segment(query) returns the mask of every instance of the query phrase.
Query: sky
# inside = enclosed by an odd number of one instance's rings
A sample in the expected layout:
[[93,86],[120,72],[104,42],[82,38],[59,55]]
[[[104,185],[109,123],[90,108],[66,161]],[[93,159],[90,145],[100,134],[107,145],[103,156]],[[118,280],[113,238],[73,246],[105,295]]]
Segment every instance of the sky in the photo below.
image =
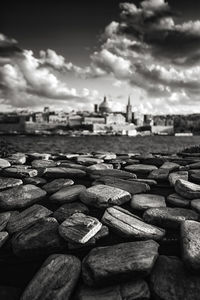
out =
[[124,111],[129,95],[134,110],[142,113],[163,114],[175,114],[200,113],[200,1],[166,0],[121,1],[117,0],[43,1],[15,1],[7,0],[2,7],[0,23],[0,112],[20,109],[39,110],[48,105],[51,109],[68,111],[75,110],[92,110],[95,103],[99,104],[106,95],[114,111]]

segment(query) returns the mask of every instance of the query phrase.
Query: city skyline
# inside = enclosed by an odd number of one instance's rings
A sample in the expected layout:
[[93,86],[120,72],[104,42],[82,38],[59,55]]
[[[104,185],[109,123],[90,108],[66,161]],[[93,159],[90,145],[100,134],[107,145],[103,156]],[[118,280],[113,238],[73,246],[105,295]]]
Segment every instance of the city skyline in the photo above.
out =
[[26,3],[20,1],[16,4],[6,3],[3,9],[3,17],[1,21],[0,46],[0,103],[1,111],[20,109],[40,109],[44,106],[49,106],[53,109],[76,110],[92,110],[95,103],[99,104],[105,94],[113,105],[114,111],[124,111],[128,95],[131,95],[131,103],[134,110],[143,113],[161,114],[174,113],[189,113],[200,112],[199,98],[200,84],[200,22],[197,17],[200,5],[197,1],[171,1],[157,0],[135,1],[111,1],[93,1],[75,2],[54,4],[50,2],[46,5],[38,2]]

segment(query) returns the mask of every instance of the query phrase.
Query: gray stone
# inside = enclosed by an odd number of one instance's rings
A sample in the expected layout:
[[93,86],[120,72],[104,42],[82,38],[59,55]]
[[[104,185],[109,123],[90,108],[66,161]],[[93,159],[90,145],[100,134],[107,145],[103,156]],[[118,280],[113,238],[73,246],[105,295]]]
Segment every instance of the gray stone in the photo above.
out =
[[158,255],[158,244],[154,241],[149,240],[145,241],[123,243],[111,246],[93,248],[89,253],[84,259],[82,263],[82,275],[84,283],[90,286],[99,285],[120,283],[131,278],[140,277],[144,277],[150,274]]
[[200,276],[196,276],[190,273],[184,266],[183,262],[177,257],[169,257],[161,255],[157,260],[151,274],[150,281],[151,291],[154,299],[165,300],[199,300],[200,290]]
[[161,169],[158,169],[151,171],[149,175],[148,174],[148,179],[152,179],[158,181],[167,181],[168,179],[169,174],[169,170],[164,168],[163,169],[159,168]]
[[86,166],[75,163],[72,163],[68,161],[64,160],[62,160],[61,162],[60,160],[60,165],[58,166],[62,167],[71,168],[85,171],[87,168]]
[[84,177],[86,174],[86,172],[82,170],[70,168],[62,167],[50,167],[46,169],[45,176],[47,178],[55,178],[53,179],[60,178],[70,178],[68,179],[80,178]]
[[143,211],[149,208],[162,207],[166,207],[165,198],[165,197],[159,195],[153,194],[140,194],[136,195],[133,195],[132,199],[130,204],[133,209],[139,210]]
[[143,174],[148,174],[154,170],[158,169],[157,168],[157,167],[153,165],[138,164],[134,164],[132,165],[126,166],[125,169],[126,171],[135,173],[138,174],[136,173]]
[[38,159],[43,159],[48,160],[51,156],[51,154],[45,153],[30,152],[26,154],[28,155],[28,157],[33,160]]
[[23,185],[15,187],[14,187],[10,189],[0,192],[0,208],[6,210],[12,209],[11,210],[19,208],[24,208],[29,206],[34,203],[38,202],[46,196],[46,192],[40,188],[33,185]]
[[23,181],[21,179],[11,178],[0,177],[0,190],[4,190],[10,188],[21,185],[22,183],[23,185]]
[[191,203],[191,207],[197,211],[199,214],[200,212],[200,199],[194,199],[196,200],[192,200]]
[[87,171],[90,172],[90,170],[102,170],[109,169],[113,169],[113,165],[112,164],[100,163],[99,164],[95,164],[88,167],[87,166]]
[[140,218],[126,210],[120,207],[115,206],[113,207],[107,208],[103,216],[101,221],[118,234],[122,236],[123,237],[132,238],[136,239],[141,240],[149,239],[158,240],[162,239],[165,234],[165,230],[159,228],[148,224],[146,223]]
[[8,232],[4,231],[1,231],[0,234],[0,248],[4,245],[7,240],[8,240],[9,236]]
[[26,163],[26,155],[23,153],[15,153],[11,155],[8,157],[8,159],[11,164],[15,164],[22,165]]
[[182,222],[186,220],[198,220],[199,217],[197,213],[191,210],[183,208],[173,208],[167,207],[165,208],[151,208],[145,211],[143,215],[143,219],[148,223],[164,228],[175,229],[179,229]]
[[79,277],[81,270],[81,264],[78,258],[74,256],[61,254],[53,254],[47,258],[39,270],[35,275],[26,288],[22,295],[20,299],[23,300],[66,300],[70,299],[70,297],[75,287]]
[[8,160],[0,158],[0,169],[6,168],[11,166],[10,162]]
[[176,163],[167,161],[168,162],[164,162],[162,166],[159,168],[164,169],[166,169],[170,171],[170,172],[175,171],[179,169],[180,165]]
[[190,203],[191,201],[182,197],[179,195],[175,193],[174,194],[170,194],[167,198],[167,203],[173,206],[174,207],[186,208],[190,207]]
[[130,193],[118,188],[112,187],[105,185],[97,185],[91,187],[80,193],[80,200],[85,204],[97,207],[106,207],[114,205],[120,205],[130,200],[131,196]]
[[5,227],[6,229],[6,226],[8,222],[8,220],[9,220],[11,216],[11,212],[2,212],[4,213],[0,213],[0,231],[2,231]]
[[36,169],[38,168],[42,168],[55,167],[59,164],[58,163],[53,161],[54,160],[37,159],[39,160],[33,160],[31,163],[32,167]]
[[10,167],[5,169],[4,169],[2,174],[7,177],[12,177],[21,179],[29,177],[34,177],[38,175],[38,171],[34,169],[23,168],[19,167]]
[[69,186],[61,188],[60,190],[50,196],[49,200],[53,202],[62,204],[66,203],[73,202],[79,199],[79,196],[82,191],[86,190],[86,187],[83,185],[71,185],[73,186]]
[[104,160],[102,159],[91,157],[83,157],[79,156],[78,158],[77,156],[77,162],[86,166],[89,166],[95,164],[99,164],[104,162]]
[[176,181],[176,180],[181,179],[188,181],[188,172],[186,171],[177,171],[179,172],[174,172],[170,173],[168,178],[171,186],[174,186]]
[[178,179],[175,184],[175,189],[178,194],[188,199],[193,199],[200,198],[200,185],[198,185],[182,179]]
[[129,179],[129,181],[133,181],[139,183],[144,183],[150,186],[154,186],[158,183],[154,180],[150,179],[140,179],[136,178],[138,179]]
[[194,182],[195,183],[200,184],[200,170],[190,170],[189,173],[189,177],[190,181]]
[[73,202],[71,203],[67,203],[58,208],[53,214],[53,217],[57,219],[59,223],[63,222],[64,220],[68,218],[75,213],[82,213],[87,214],[89,213],[89,209],[83,203],[77,202]]
[[200,162],[194,162],[196,163],[188,164],[187,166],[188,168],[193,170],[194,169],[200,169]]
[[47,183],[44,186],[43,184],[43,188],[48,194],[52,194],[58,191],[64,187],[70,186],[74,184],[74,181],[71,179],[59,178]]
[[82,213],[75,213],[64,221],[59,227],[59,232],[60,234],[65,240],[70,241],[77,243],[84,244],[88,241],[101,229],[102,225],[96,218],[89,216],[86,215]]
[[7,225],[7,229],[10,234],[12,234],[16,232],[21,231],[33,224],[35,224],[39,220],[52,214],[52,211],[43,206],[38,204],[34,204],[34,205],[24,210],[18,214],[16,214],[10,217],[10,218]]
[[41,186],[45,184],[46,184],[47,181],[43,178],[37,177],[31,177],[27,178],[24,178],[23,180],[24,184],[32,184],[37,186]]
[[123,179],[127,179],[136,178],[136,175],[130,172],[125,171],[116,169],[98,169],[100,170],[95,169],[91,170],[87,169],[88,172],[92,178],[97,179],[102,177],[103,176],[109,176],[118,178]]

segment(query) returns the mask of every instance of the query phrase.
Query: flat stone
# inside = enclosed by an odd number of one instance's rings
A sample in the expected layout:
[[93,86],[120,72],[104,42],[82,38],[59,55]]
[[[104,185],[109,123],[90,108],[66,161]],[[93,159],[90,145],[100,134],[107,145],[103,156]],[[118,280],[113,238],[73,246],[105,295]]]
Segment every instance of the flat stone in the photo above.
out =
[[166,158],[162,157],[139,157],[142,164],[156,165],[154,166],[159,167],[166,161]]
[[72,162],[74,163],[65,160],[61,160],[63,161],[60,161],[60,165],[58,166],[63,167],[77,169],[85,171],[87,168],[86,166],[79,164]]
[[7,225],[7,229],[10,234],[12,234],[16,232],[24,230],[26,228],[31,225],[36,223],[39,220],[52,214],[52,211],[43,206],[38,204],[35,204],[30,207],[24,210],[18,214],[16,214],[10,217],[10,218]]
[[104,184],[113,187],[119,188],[128,192],[133,195],[136,194],[149,191],[150,189],[149,185],[142,182],[131,181],[129,180],[125,180],[109,176],[104,176],[106,177],[101,177],[98,179],[97,180],[97,184]]
[[139,210],[143,211],[149,208],[162,207],[166,207],[165,198],[165,197],[159,195],[153,194],[139,194],[137,195],[133,195],[130,205],[133,209]]
[[186,208],[190,207],[190,203],[191,201],[187,199],[186,199],[179,195],[175,193],[174,194],[170,194],[167,198],[167,203],[173,206],[174,207]]
[[62,204],[66,203],[73,202],[79,199],[79,196],[82,191],[86,190],[86,187],[83,185],[73,185],[71,186],[67,186],[62,188],[58,191],[50,196],[49,200],[53,202]]
[[28,155],[28,157],[33,160],[38,159],[43,159],[48,160],[51,156],[51,154],[45,153],[30,152],[26,154]]
[[61,251],[66,248],[66,246],[63,240],[60,236],[58,232],[58,228],[59,224],[55,218],[48,217],[48,218],[39,219],[37,223],[31,225],[24,230],[14,234],[11,240],[12,248],[15,255],[21,257],[28,257],[44,255],[52,253],[56,253],[57,251]]
[[91,250],[87,256],[83,259],[82,266],[82,275],[84,283],[90,286],[109,284],[113,284],[128,280],[131,278],[144,277],[150,274],[158,255],[158,245],[155,241],[150,240],[146,241],[123,243],[111,246],[102,247],[98,247]]
[[167,181],[168,179],[169,174],[169,170],[167,169],[163,169],[165,168],[161,169],[162,168],[158,169],[151,171],[149,175],[148,174],[148,179],[152,179],[158,181]]
[[83,203],[77,202],[73,202],[71,203],[67,203],[58,208],[53,214],[53,217],[57,219],[59,223],[63,222],[64,220],[68,218],[75,213],[82,213],[87,214],[89,213],[89,209]]
[[8,157],[9,162],[12,164],[17,164],[22,165],[26,163],[26,155],[23,153],[15,153],[11,155]]
[[96,218],[89,216],[86,215],[82,213],[75,213],[64,221],[59,227],[59,232],[60,234],[64,239],[68,241],[72,241],[77,243],[84,244],[88,241],[101,229],[102,225]]
[[182,254],[182,258],[184,262],[187,266],[193,270],[198,271],[200,270],[200,224],[199,222],[187,220],[187,221],[181,223],[181,238]]
[[186,166],[190,169],[200,169],[200,160],[199,162],[191,163],[193,164],[189,164]]
[[29,283],[22,295],[20,299],[23,300],[40,300],[38,299],[47,300],[59,300],[63,299],[67,300],[71,298],[70,297],[75,287],[79,277],[81,270],[81,264],[78,258],[74,256],[61,254],[53,254],[47,258],[41,267]]
[[200,185],[198,185],[182,179],[178,179],[175,184],[175,190],[177,193],[185,198],[193,200],[192,199],[200,198]]
[[148,174],[154,170],[158,169],[157,168],[157,167],[153,165],[138,164],[134,164],[132,165],[126,166],[125,169],[126,171],[135,173],[138,174],[136,173],[143,174]]
[[167,300],[199,300],[200,290],[200,276],[196,276],[189,272],[184,266],[183,262],[177,257],[169,257],[160,255],[157,260],[154,267],[150,277],[150,283],[152,294],[154,295],[154,299]]
[[200,213],[200,199],[194,199],[196,200],[192,200],[191,203],[191,207],[199,213]]
[[53,161],[54,160],[48,160],[42,159],[44,160],[39,159],[41,160],[37,159],[39,160],[33,160],[31,163],[32,167],[37,169],[38,168],[42,168],[55,167],[59,164],[58,163]]
[[195,183],[200,184],[200,170],[190,170],[189,173],[189,177],[190,181],[194,182]]
[[90,166],[90,165],[103,163],[104,161],[103,159],[90,157],[83,157],[79,156],[78,158],[77,156],[77,162],[86,166]]
[[171,186],[175,186],[175,184],[176,180],[181,179],[188,181],[188,172],[186,171],[177,171],[179,172],[174,172],[170,173],[168,179]]
[[112,187],[105,185],[97,185],[91,187],[80,193],[80,200],[85,204],[97,207],[106,207],[114,205],[120,205],[130,200],[131,198],[131,194],[126,191],[123,190],[118,188]]
[[77,300],[129,300],[127,299],[134,300],[146,300],[150,299],[150,293],[148,285],[144,280],[140,279],[135,279],[135,280],[124,283],[117,285],[100,288],[94,288],[83,285],[80,288],[77,294]]
[[4,231],[1,231],[0,234],[0,248],[4,245],[7,240],[8,240],[9,236],[8,232]]
[[173,208],[168,207],[164,208],[151,208],[145,211],[143,215],[143,219],[148,223],[158,226],[162,228],[173,229],[179,229],[182,221],[189,220],[198,220],[199,217],[197,213],[189,209],[181,208]]
[[176,163],[167,161],[168,162],[164,162],[162,166],[159,168],[164,169],[166,169],[170,171],[170,172],[175,171],[179,169],[180,165]]
[[11,212],[2,212],[4,213],[0,213],[0,231],[1,231],[5,228],[7,224],[9,219],[10,219],[11,216]]
[[1,159],[0,157],[0,169],[6,168],[11,166],[10,162],[8,160],[4,159]]
[[74,181],[71,179],[59,178],[47,183],[44,186],[43,184],[43,188],[48,194],[52,194],[58,191],[64,187],[70,186],[74,184]]
[[102,170],[109,169],[113,169],[113,165],[112,164],[100,163],[99,164],[95,164],[88,167],[87,168],[88,173],[90,170]]
[[38,186],[44,186],[42,185],[46,184],[47,181],[43,178],[37,177],[31,177],[27,178],[24,178],[23,180],[24,184],[32,184]]
[[11,178],[0,177],[0,190],[4,190],[10,188],[24,184],[23,183],[23,181],[21,179]]
[[5,169],[4,168],[2,175],[8,177],[12,177],[21,179],[29,177],[34,177],[38,175],[38,171],[34,169],[29,169],[18,167],[10,167]]
[[102,218],[102,223],[107,225],[107,226],[115,231],[115,232],[123,237],[132,238],[142,240],[149,239],[158,240],[162,239],[165,234],[165,230],[159,228],[148,224],[146,223],[140,218],[126,210],[120,207],[115,206],[113,207],[107,208]]
[[92,170],[87,169],[87,170],[92,178],[96,179],[100,178],[104,176],[109,176],[118,178],[123,179],[127,179],[136,178],[136,175],[130,172],[125,171],[116,169],[106,169]]
[[157,182],[156,180],[148,179],[140,179],[136,178],[138,179],[129,179],[130,181],[134,181],[138,183],[144,183],[150,186],[154,186],[158,183]]
[[70,178],[68,179],[80,178],[84,177],[86,174],[86,172],[82,170],[69,168],[63,167],[50,167],[46,169],[45,176],[47,178],[55,178],[53,179],[60,178]]
[[46,192],[40,188],[33,185],[27,184],[29,185],[23,185],[19,186],[0,192],[0,208],[5,210],[23,208],[27,207],[34,203],[38,202],[46,196]]

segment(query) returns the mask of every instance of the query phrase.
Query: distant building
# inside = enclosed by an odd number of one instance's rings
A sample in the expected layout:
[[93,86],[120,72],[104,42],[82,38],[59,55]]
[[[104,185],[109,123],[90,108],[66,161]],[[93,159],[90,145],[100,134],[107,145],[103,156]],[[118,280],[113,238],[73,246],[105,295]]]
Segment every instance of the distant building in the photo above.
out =
[[128,101],[128,105],[126,107],[126,121],[129,123],[133,122],[132,121],[132,106],[130,102],[130,97],[129,95]]
[[98,104],[95,104],[94,107],[94,112],[97,113],[98,113]]
[[126,123],[126,119],[125,118],[122,114],[118,113],[111,113],[113,114],[108,114],[105,118],[105,123],[108,124],[124,124]]
[[84,125],[99,124],[105,124],[105,118],[101,116],[88,116],[83,118],[83,123]]
[[110,107],[106,97],[105,96],[103,101],[99,106],[99,112],[102,114],[111,113],[112,111]]
[[78,127],[82,125],[83,118],[79,115],[70,115],[72,116],[68,116],[68,125],[73,128],[74,127]]

